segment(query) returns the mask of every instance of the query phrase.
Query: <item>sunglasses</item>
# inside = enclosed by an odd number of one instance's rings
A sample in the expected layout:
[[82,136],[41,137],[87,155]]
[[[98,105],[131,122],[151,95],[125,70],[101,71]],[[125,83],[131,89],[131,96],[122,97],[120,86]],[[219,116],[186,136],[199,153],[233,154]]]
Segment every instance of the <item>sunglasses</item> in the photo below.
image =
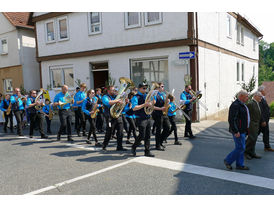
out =
[[161,88],[164,88],[164,86],[161,86]]
[[142,89],[146,90],[148,88],[146,87],[142,87]]

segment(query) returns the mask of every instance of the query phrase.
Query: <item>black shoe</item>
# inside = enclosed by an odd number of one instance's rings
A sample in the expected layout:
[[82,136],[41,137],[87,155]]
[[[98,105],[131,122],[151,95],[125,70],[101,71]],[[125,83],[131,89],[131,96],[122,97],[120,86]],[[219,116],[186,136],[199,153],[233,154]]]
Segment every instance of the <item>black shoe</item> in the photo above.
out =
[[22,134],[22,133],[18,135],[20,136],[25,136]]
[[252,156],[248,154],[245,153],[244,155],[246,159],[251,160],[252,158]]
[[77,136],[80,137],[81,137],[81,136],[80,132],[77,132]]
[[117,148],[116,151],[127,151],[127,149],[126,149],[122,147],[123,148]]
[[86,141],[87,144],[92,144],[90,140],[89,139],[87,140]]
[[159,146],[155,148],[157,149],[156,150],[162,151],[166,151],[165,150],[163,147]]
[[249,167],[245,166],[236,166],[236,169],[241,170],[249,170]]
[[42,137],[41,135],[41,139],[48,139],[48,136],[47,135],[43,135]]
[[127,139],[126,144],[134,144],[128,140]]
[[67,141],[73,142],[74,140],[69,136],[67,139]]
[[136,146],[141,146],[142,144],[142,142],[141,142]]
[[155,157],[155,155],[150,152],[146,152],[144,155],[144,156],[151,157]]
[[184,137],[190,137],[190,135],[186,134],[185,133]]
[[256,155],[252,155],[251,157],[257,159],[261,159],[262,157],[255,154]]
[[175,140],[174,145],[182,145],[182,143],[178,141],[176,141]]
[[97,142],[95,144],[96,147],[101,147],[103,145],[101,143]]
[[105,151],[106,151],[106,146],[102,146],[102,150]]
[[135,156],[136,156],[136,149],[132,148],[131,151],[132,155]]
[[57,136],[57,141],[60,141],[61,139],[61,135],[59,133]]
[[232,170],[232,166],[229,164],[224,160],[224,163],[227,169]]
[[165,143],[167,143],[167,140],[162,141]]
[[33,138],[33,135],[30,135],[29,138]]
[[165,148],[167,147],[162,144],[160,144],[161,147]]
[[192,135],[188,137],[191,139],[196,138],[196,136]]
[[88,136],[87,135],[84,131],[82,135],[84,136]]

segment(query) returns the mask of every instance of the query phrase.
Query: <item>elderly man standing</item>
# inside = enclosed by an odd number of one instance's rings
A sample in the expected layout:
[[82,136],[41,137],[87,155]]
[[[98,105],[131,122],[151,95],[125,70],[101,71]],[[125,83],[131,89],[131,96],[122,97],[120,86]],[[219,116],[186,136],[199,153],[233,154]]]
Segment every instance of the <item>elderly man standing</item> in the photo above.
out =
[[261,111],[261,121],[258,136],[262,131],[263,135],[264,149],[265,151],[269,151],[274,152],[274,149],[272,149],[269,143],[269,125],[270,113],[270,109],[267,102],[265,98],[266,92],[265,93],[265,88],[264,86],[260,86],[258,89],[259,92],[261,92],[263,96],[261,102],[259,103]]
[[256,155],[255,151],[255,147],[258,135],[259,127],[261,119],[261,112],[259,104],[262,98],[262,94],[258,91],[256,92],[255,92],[251,101],[247,104],[250,114],[250,124],[248,136],[246,143],[245,157],[250,160],[250,159],[254,158],[258,159],[262,158],[260,156]]
[[247,91],[243,90],[241,90],[238,94],[236,99],[231,105],[229,109],[229,115],[228,119],[229,123],[229,131],[232,133],[235,144],[235,149],[229,154],[227,156],[224,160],[224,163],[227,168],[227,169],[232,170],[232,168],[231,164],[235,161],[236,161],[236,169],[245,170],[249,170],[248,166],[244,166],[244,159],[245,143],[245,139],[248,129],[250,120],[249,111],[247,107],[244,103],[248,101],[248,95]]

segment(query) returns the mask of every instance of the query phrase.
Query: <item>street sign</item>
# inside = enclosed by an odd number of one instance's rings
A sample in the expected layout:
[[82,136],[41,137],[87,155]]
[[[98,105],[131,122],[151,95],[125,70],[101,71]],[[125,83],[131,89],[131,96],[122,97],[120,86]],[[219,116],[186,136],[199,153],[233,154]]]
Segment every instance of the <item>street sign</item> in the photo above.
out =
[[179,53],[179,59],[194,59],[195,57],[195,52],[183,52]]

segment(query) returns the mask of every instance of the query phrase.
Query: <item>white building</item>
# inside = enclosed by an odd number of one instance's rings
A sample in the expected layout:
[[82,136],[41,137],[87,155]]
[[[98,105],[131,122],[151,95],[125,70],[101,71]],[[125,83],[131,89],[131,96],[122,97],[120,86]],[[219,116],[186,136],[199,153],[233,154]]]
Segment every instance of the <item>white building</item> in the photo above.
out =
[[2,12],[0,15],[0,82],[0,93],[12,93],[14,88],[19,87],[23,87],[28,91],[32,89],[39,89],[40,85],[40,78],[39,65],[36,60],[36,54],[34,28],[33,23],[29,22],[30,12]]
[[[240,86],[241,82],[246,82],[254,74],[258,77],[258,38],[263,35],[244,17],[237,13],[204,13],[182,12],[178,13],[160,12],[107,12],[99,13],[90,12],[86,13],[34,13],[31,20],[35,23],[38,53],[37,60],[41,63],[42,79],[43,88],[51,87],[55,90],[60,90],[60,86],[65,83],[72,89],[75,89],[77,78],[86,83],[91,88],[104,86],[109,74],[115,79],[117,86],[119,77],[124,76],[132,79],[137,84],[145,79],[149,81],[163,81],[170,92],[174,87],[177,100],[184,89],[184,76],[189,73],[192,78],[192,89],[201,90],[203,94],[201,101],[207,105],[208,111],[197,108],[195,115],[198,119],[223,117]],[[179,52],[195,51],[195,59],[183,61],[179,59]]]

